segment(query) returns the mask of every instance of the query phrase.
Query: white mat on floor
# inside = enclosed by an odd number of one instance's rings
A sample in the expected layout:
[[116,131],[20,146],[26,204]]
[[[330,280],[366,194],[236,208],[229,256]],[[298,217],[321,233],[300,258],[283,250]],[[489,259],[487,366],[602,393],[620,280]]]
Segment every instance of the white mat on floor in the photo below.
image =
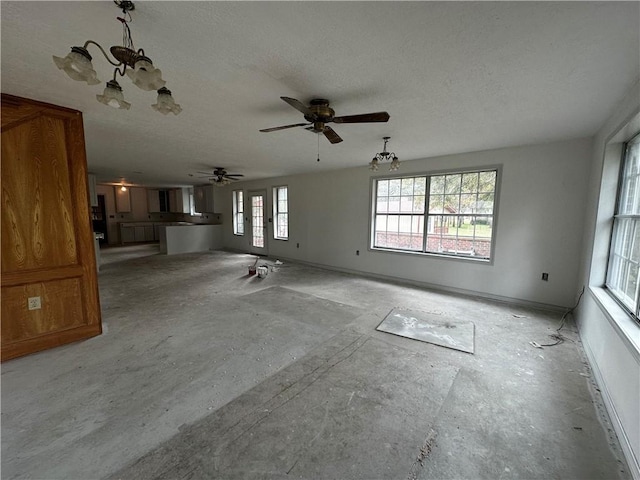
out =
[[470,353],[474,353],[474,343],[475,327],[473,322],[449,318],[443,315],[398,308],[394,308],[378,326],[376,330],[437,345]]

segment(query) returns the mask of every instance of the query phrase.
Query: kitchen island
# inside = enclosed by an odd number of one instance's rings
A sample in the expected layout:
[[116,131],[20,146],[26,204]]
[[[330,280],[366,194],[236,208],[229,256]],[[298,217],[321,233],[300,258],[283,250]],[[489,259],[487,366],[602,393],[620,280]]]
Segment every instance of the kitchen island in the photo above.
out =
[[208,251],[222,248],[222,225],[201,225],[193,224],[191,225],[176,225],[160,226],[158,229],[160,245],[160,252],[167,255]]

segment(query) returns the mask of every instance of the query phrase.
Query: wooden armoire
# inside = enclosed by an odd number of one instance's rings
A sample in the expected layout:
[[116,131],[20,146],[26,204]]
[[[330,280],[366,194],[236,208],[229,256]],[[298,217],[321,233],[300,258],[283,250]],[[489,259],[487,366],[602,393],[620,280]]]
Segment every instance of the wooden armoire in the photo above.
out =
[[87,171],[82,114],[77,111],[3,94],[1,102],[1,299],[0,359],[5,360],[101,334],[101,323],[93,233],[90,219]]

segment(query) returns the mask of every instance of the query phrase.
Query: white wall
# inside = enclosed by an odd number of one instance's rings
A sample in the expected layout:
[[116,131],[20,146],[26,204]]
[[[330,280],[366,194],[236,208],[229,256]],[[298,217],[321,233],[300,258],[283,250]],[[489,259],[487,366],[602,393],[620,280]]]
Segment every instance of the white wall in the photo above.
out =
[[[232,187],[216,191],[216,210],[223,214],[225,247],[248,251],[248,237],[233,236],[231,195],[232,189],[266,189],[270,213],[273,185],[289,185],[290,239],[285,241],[273,240],[272,224],[269,224],[269,255],[275,258],[289,258],[340,269],[393,277],[455,290],[469,291],[486,296],[565,307],[573,304],[578,290],[579,253],[581,248],[591,145],[590,138],[549,144],[519,147],[432,158],[402,163],[400,172],[404,174],[432,172],[498,165],[502,166],[496,232],[495,256],[492,264],[452,259],[375,251],[369,250],[369,227],[372,172],[367,169],[368,158],[363,158],[362,167],[324,173],[283,177],[251,182],[239,182]],[[542,272],[549,272],[549,282],[541,281]],[[397,146],[396,151],[401,157],[401,147]]]
[[640,327],[632,320],[611,300],[603,289],[611,228],[611,216],[614,210],[621,148],[621,143],[640,130],[640,83],[636,83],[614,111],[611,117],[595,136],[592,153],[584,234],[584,244],[581,256],[580,283],[588,286],[576,316],[584,347],[603,395],[606,406],[623,448],[634,478],[640,479],[640,376]]

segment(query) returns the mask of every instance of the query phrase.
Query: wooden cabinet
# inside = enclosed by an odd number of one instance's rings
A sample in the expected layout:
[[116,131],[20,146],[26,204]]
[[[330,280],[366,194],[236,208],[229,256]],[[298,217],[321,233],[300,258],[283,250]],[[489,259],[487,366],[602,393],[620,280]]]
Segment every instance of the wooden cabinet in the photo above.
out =
[[90,173],[88,176],[89,198],[91,207],[99,207],[96,185],[96,176]]
[[88,181],[82,115],[77,111],[3,94],[1,98],[1,176],[2,180],[1,253],[1,359],[5,360],[101,334],[101,323],[94,240],[90,219]]
[[169,211],[173,213],[190,213],[189,197],[189,193],[188,189],[184,188],[178,188],[176,189],[169,190]]
[[201,186],[194,186],[194,197],[195,211],[201,213],[214,213],[214,196],[213,185],[205,185]]
[[170,209],[171,203],[171,190],[161,189],[147,189],[148,203],[148,213],[162,213],[171,212],[174,211]]
[[123,191],[121,187],[115,187],[116,212],[120,213],[131,212],[131,202],[129,188]]

